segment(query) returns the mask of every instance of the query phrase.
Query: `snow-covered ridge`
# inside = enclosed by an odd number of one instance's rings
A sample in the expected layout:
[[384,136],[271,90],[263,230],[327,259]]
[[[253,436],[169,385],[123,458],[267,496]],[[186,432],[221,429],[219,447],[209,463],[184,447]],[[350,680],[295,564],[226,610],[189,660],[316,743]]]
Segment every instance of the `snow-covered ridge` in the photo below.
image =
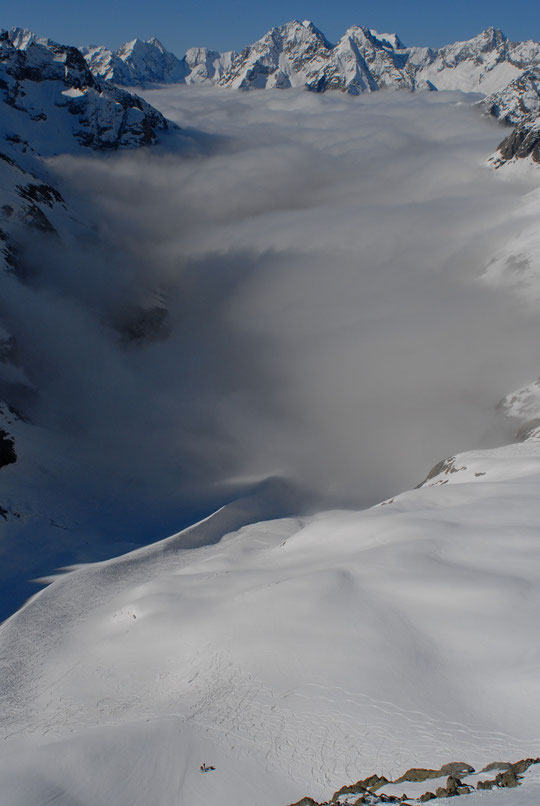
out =
[[136,39],[126,43],[114,52],[102,46],[91,45],[80,48],[92,72],[98,77],[122,86],[142,86],[165,83],[213,83],[219,79],[225,70],[229,70],[232,59],[237,55],[231,52],[222,54],[202,47],[190,48],[182,59],[167,51],[158,39],[153,37],[145,41]]
[[231,52],[222,54],[202,48],[191,48],[181,60],[166,51],[157,39],[135,40],[127,43],[114,53],[102,47],[93,46],[83,49],[93,73],[119,84],[146,84],[156,82],[214,83],[222,86],[246,89],[301,87],[318,92],[333,89],[354,94],[388,87],[411,89],[451,89],[488,94],[499,90],[525,71],[538,65],[540,58],[540,43],[532,41],[513,43],[498,29],[489,28],[469,40],[448,45],[439,49],[406,47],[396,33],[379,33],[371,28],[354,25],[347,30],[336,45],[331,44],[322,32],[311,22],[294,20],[270,30],[261,38],[238,53]]
[[79,147],[104,150],[139,146],[157,141],[158,132],[168,129],[168,124],[164,117],[141,98],[102,82],[93,75],[81,53],[76,48],[38,39],[27,33],[15,28],[11,33],[4,31],[0,33],[0,101],[3,105],[1,139],[13,142],[13,137],[27,140],[35,153],[44,156],[74,151]]
[[520,124],[538,116],[540,112],[540,66],[525,72],[517,78],[513,80],[503,89],[486,97],[480,104],[487,113],[507,124],[513,125]]

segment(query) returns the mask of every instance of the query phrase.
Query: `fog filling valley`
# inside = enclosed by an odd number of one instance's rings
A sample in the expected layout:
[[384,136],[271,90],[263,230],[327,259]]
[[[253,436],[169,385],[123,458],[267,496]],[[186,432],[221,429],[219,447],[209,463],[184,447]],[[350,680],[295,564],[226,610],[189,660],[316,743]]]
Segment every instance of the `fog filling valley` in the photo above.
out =
[[[60,157],[50,163],[67,198],[75,200],[81,218],[97,225],[73,244],[34,243],[25,258],[35,269],[25,284],[5,279],[2,307],[18,343],[21,362],[38,393],[23,402],[34,422],[57,434],[59,453],[70,454],[79,475],[71,481],[94,506],[92,517],[114,511],[127,524],[161,524],[136,540],[162,537],[163,511],[169,527],[184,526],[185,515],[231,497],[270,476],[282,476],[313,492],[318,506],[366,506],[419,483],[435,462],[456,452],[512,439],[497,420],[495,407],[500,397],[538,374],[538,321],[511,292],[487,285],[480,276],[497,250],[518,233],[522,223],[514,212],[522,196],[533,188],[531,180],[499,176],[483,164],[505,134],[499,125],[482,117],[469,97],[456,93],[382,92],[363,97],[288,91],[243,92],[174,86],[144,93],[146,99],[183,128],[157,148],[105,157]],[[122,337],[122,326],[137,307],[167,308],[167,318],[150,338],[136,341]]]

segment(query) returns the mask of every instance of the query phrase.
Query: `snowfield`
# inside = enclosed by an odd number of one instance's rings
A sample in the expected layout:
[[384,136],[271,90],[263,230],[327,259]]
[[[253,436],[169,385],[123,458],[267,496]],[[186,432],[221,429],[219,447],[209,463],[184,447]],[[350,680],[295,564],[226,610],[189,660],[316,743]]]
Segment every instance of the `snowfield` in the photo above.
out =
[[[101,564],[80,568],[54,582],[3,625],[1,632],[3,741],[0,767],[5,805],[57,804],[209,804],[276,806],[294,801],[305,793],[322,800],[339,786],[375,771],[395,778],[410,766],[433,766],[464,759],[478,768],[492,760],[512,760],[537,754],[540,737],[540,648],[536,639],[540,608],[540,541],[538,535],[538,485],[540,481],[540,446],[528,443],[455,457],[462,471],[434,477],[425,486],[365,511],[331,511],[303,517],[251,523],[255,501],[227,507],[196,526],[155,545]],[[203,761],[217,766],[212,776],[199,774]]]

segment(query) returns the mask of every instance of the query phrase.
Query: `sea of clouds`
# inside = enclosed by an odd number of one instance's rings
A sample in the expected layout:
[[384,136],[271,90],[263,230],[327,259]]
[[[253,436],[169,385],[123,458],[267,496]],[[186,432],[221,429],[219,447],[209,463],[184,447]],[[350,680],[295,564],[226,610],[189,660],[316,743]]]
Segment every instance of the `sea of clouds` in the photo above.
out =
[[[270,476],[284,476],[312,492],[316,506],[366,506],[420,482],[435,462],[460,450],[507,441],[512,437],[497,421],[494,409],[501,396],[538,375],[538,321],[510,291],[488,286],[479,278],[494,254],[519,233],[520,221],[512,212],[535,178],[502,177],[483,164],[505,133],[459,93],[378,93],[358,98],[291,91],[242,92],[178,86],[145,92],[147,99],[183,128],[156,148],[111,156],[59,157],[50,165],[90,234],[69,245],[34,243],[25,257],[36,270],[24,285],[9,284],[10,327],[19,344],[19,356],[39,394],[28,404],[33,421],[57,433],[63,450],[80,459],[81,483],[96,501],[113,500],[131,522],[157,523],[166,509],[171,527]],[[120,327],[138,307],[166,306],[168,318],[158,337],[129,344]]]

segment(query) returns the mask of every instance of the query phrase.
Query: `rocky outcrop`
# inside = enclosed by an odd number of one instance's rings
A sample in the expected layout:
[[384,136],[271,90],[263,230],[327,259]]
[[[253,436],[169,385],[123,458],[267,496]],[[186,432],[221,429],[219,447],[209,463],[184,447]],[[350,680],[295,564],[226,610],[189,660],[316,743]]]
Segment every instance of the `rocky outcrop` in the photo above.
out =
[[396,779],[395,783],[399,783],[407,781],[412,782],[421,782],[429,779],[438,778],[442,776],[450,776],[474,772],[474,768],[463,762],[451,762],[436,770],[423,768],[413,768],[406,771],[400,778]]
[[[495,788],[512,788],[521,784],[523,775],[531,765],[540,764],[540,758],[527,758],[514,763],[504,762],[495,762],[484,767],[483,772],[502,770],[492,779],[478,780],[466,777],[474,776],[476,770],[470,765],[463,762],[451,762],[438,769],[424,768],[411,768],[394,781],[389,781],[384,776],[372,775],[350,785],[345,785],[335,792],[329,800],[320,803],[307,796],[291,806],[346,806],[358,806],[362,804],[373,806],[385,803],[424,803],[435,799],[464,796],[476,790],[487,790]],[[434,792],[428,789],[418,797],[409,797],[406,793],[406,784],[425,781],[441,782]]]
[[13,463],[17,462],[17,455],[14,448],[14,438],[7,432],[0,428],[0,468]]
[[[464,465],[458,466],[456,463],[456,457],[450,457],[442,460],[435,465],[430,471],[424,480],[416,486],[416,490],[424,486],[431,486],[431,483],[443,484],[447,482],[443,478],[442,481],[439,477],[451,475],[467,469]],[[446,770],[446,774],[450,774],[450,770]],[[410,778],[405,780],[420,780]],[[435,479],[440,479],[436,482],[434,482]],[[456,772],[462,770],[453,770]]]
[[540,117],[531,121],[525,122],[518,126],[501,143],[496,154],[492,159],[493,164],[498,167],[512,160],[519,159],[529,158],[535,163],[540,164]]

